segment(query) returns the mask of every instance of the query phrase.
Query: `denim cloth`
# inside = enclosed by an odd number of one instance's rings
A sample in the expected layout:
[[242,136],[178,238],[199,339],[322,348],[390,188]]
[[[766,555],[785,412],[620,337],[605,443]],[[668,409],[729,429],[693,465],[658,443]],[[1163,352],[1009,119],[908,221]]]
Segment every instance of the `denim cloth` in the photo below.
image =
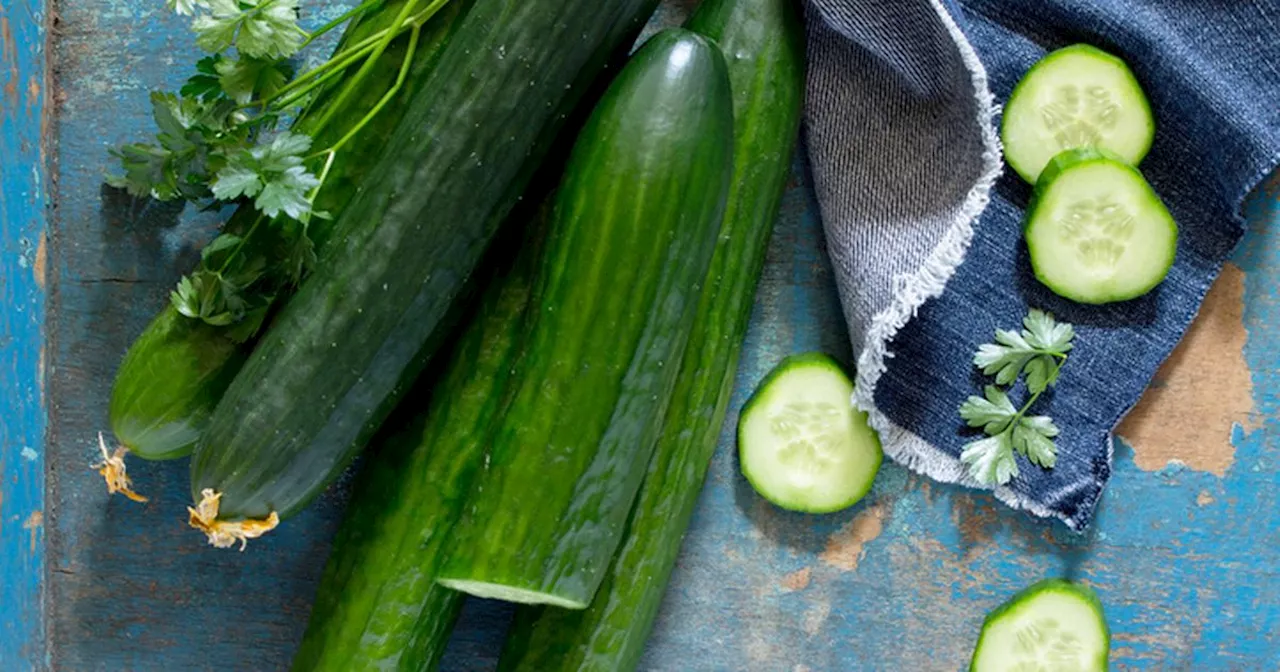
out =
[[[890,458],[938,480],[976,486],[957,457],[975,432],[964,427],[956,409],[988,380],[971,365],[973,352],[999,328],[1018,328],[1029,307],[1043,308],[1077,327],[1076,346],[1056,388],[1040,399],[1034,412],[1050,415],[1062,429],[1057,467],[1046,471],[1018,456],[1019,475],[995,494],[1009,505],[1061,519],[1076,530],[1087,527],[1110,473],[1112,432],[1182,336],[1224,262],[1243,235],[1242,201],[1280,162],[1280,0],[810,0],[807,13],[810,57],[806,126],[813,180],[858,364],[855,404],[869,413]],[[1140,167],[1181,227],[1176,262],[1166,281],[1144,298],[1106,306],[1085,306],[1057,297],[1033,278],[1020,228],[1030,189],[999,161],[998,105],[1032,64],[1050,50],[1082,41],[1126,59],[1148,95],[1158,125],[1152,150]]]

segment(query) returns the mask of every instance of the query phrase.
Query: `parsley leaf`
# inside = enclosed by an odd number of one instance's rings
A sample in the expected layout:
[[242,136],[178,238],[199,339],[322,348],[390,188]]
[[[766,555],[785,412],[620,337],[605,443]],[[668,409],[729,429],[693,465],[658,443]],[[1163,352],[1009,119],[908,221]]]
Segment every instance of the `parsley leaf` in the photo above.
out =
[[963,463],[970,465],[970,475],[981,484],[1006,484],[1019,473],[1013,454],[1009,433],[1001,433],[968,443],[962,453],[960,458]]
[[169,9],[180,15],[189,16],[193,14],[197,8],[208,8],[207,0],[166,0],[166,4]]
[[1039,467],[1052,469],[1056,464],[1057,450],[1053,440],[1061,432],[1048,416],[1023,416],[1012,429],[1011,438],[1013,448]]
[[198,98],[202,100],[211,100],[224,94],[219,79],[217,67],[222,60],[221,54],[214,54],[198,60],[196,67],[197,73],[188,79],[186,83],[180,88],[180,93],[183,97]]
[[[1047,388],[1055,384],[1073,346],[1074,330],[1071,325],[1057,322],[1047,313],[1033,308],[1024,319],[1022,331],[997,330],[995,344],[983,344],[978,349],[972,362],[986,374],[995,376],[996,384],[986,386],[983,397],[970,396],[958,411],[969,427],[982,428],[987,437],[966,443],[959,459],[970,467],[969,473],[978,482],[988,485],[1003,485],[1019,474],[1014,454],[1020,454],[1037,466],[1048,469],[1056,465],[1057,449],[1054,440],[1061,432],[1048,416],[1028,416],[1027,412]],[[1016,408],[1000,385],[1011,386],[1024,374],[1029,398],[1021,408]]]
[[243,54],[250,57],[278,59],[290,57],[300,49],[308,35],[297,26],[298,0],[207,0],[209,12],[196,17],[192,22],[197,44],[207,51],[214,53],[222,52],[234,46]]
[[989,385],[985,389],[985,397],[971,396],[960,408],[959,413],[970,427],[983,427],[988,434],[993,435],[1002,433],[1018,414],[1018,410],[1013,406],[1006,393],[995,386]]
[[222,59],[216,64],[216,71],[219,88],[235,101],[242,105],[254,100],[260,100],[269,98],[285,85],[293,75],[292,68],[287,61],[279,60],[261,59],[246,56],[236,60]]
[[221,234],[202,250],[201,268],[182,278],[170,295],[171,302],[179,313],[189,318],[201,320],[213,326],[226,326],[239,322],[256,309],[269,303],[269,297],[257,296],[248,299],[246,291],[265,275],[266,261],[260,256],[246,259],[244,255],[236,255],[243,241],[233,234]]
[[1040,351],[1064,355],[1072,349],[1072,341],[1075,335],[1074,328],[1069,324],[1056,322],[1052,315],[1037,309],[1031,309],[1028,316],[1024,318],[1024,330],[1022,334],[1030,345]]
[[226,157],[227,163],[218,173],[210,186],[215,197],[224,200],[232,200],[243,196],[255,198],[255,206],[272,219],[282,212],[297,220],[311,214],[311,205],[306,193],[320,184],[319,180],[302,165],[302,155],[311,147],[311,137],[286,131],[278,135],[268,143],[258,145],[250,149],[241,149]]
[[1024,328],[1020,333],[1009,330],[996,330],[995,344],[981,344],[972,362],[988,375],[995,375],[997,385],[1011,385],[1026,371],[1029,377],[1028,383],[1033,394],[1056,382],[1058,365],[1072,348],[1071,341],[1074,337],[1074,331],[1071,325],[1057,323],[1052,316],[1040,310],[1032,309],[1024,321]]

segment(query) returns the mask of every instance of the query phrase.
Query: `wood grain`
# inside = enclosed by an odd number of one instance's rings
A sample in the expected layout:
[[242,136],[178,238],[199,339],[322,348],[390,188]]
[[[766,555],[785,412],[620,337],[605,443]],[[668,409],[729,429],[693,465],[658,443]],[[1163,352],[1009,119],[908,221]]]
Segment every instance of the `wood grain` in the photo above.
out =
[[41,0],[18,0],[0,5],[0,401],[0,669],[15,670],[42,666],[45,648],[45,623],[41,589],[44,570],[44,538],[45,401],[41,387],[45,304],[43,255],[48,176],[44,170],[46,117],[45,113],[44,4]]
[[[309,510],[241,553],[210,549],[182,520],[188,498],[185,462],[134,465],[134,477],[154,499],[143,506],[108,496],[91,470],[111,380],[119,358],[212,231],[213,221],[170,206],[135,201],[101,187],[106,145],[134,139],[149,125],[146,90],[174,85],[197,56],[183,22],[164,11],[163,3],[116,0],[63,4],[53,64],[62,79],[55,151],[58,205],[47,247],[42,248],[42,182],[27,166],[39,165],[40,107],[49,90],[39,87],[40,6],[21,0],[3,5],[4,68],[0,68],[3,198],[0,202],[0,301],[19,308],[0,311],[0,391],[18,401],[0,427],[0,669],[121,670],[283,670],[301,633],[344,497],[341,483]],[[1213,439],[1229,441],[1233,458],[1204,471],[1164,463],[1143,471],[1127,446],[1118,446],[1114,479],[1092,530],[1084,536],[1003,508],[986,495],[931,483],[886,463],[869,498],[846,512],[818,517],[782,512],[758,499],[738,474],[731,433],[737,415],[731,413],[643,665],[644,670],[689,671],[958,670],[964,666],[983,615],[1019,588],[1047,575],[1083,579],[1101,592],[1115,635],[1114,670],[1280,670],[1280,581],[1280,496],[1275,425],[1280,407],[1280,217],[1274,186],[1250,206],[1251,231],[1235,260],[1240,288],[1206,308],[1206,314],[1228,315],[1230,357],[1238,354],[1252,384],[1251,412],[1241,417],[1242,396],[1233,396],[1232,412],[1211,423]],[[788,354],[815,349],[852,359],[800,156],[760,289],[732,405],[736,410],[769,368]],[[447,671],[492,670],[510,612],[503,604],[470,602],[444,666]],[[1186,393],[1165,393],[1153,404],[1171,417],[1196,414],[1192,384]],[[1168,375],[1209,376],[1207,359],[1188,356],[1171,365]],[[47,266],[48,320],[40,318],[45,298],[31,268]],[[678,22],[691,2],[668,4],[661,21]],[[47,361],[45,404],[40,404],[41,361]],[[1256,430],[1232,428],[1244,416]],[[48,578],[39,583],[42,549]]]

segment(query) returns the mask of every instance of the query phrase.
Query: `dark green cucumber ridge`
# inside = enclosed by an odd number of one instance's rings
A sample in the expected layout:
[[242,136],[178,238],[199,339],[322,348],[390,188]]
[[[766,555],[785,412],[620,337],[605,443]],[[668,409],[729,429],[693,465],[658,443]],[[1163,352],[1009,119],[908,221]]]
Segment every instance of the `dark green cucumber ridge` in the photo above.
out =
[[541,227],[537,225],[514,241],[497,241],[485,261],[486,288],[465,329],[443,350],[448,356],[440,357],[404,401],[388,426],[397,429],[381,431],[362,467],[319,588],[307,630],[292,667],[307,672],[377,669],[435,670],[462,604],[463,595],[436,585],[434,576],[476,473],[481,467],[494,423],[505,407],[512,362],[518,358],[533,272],[540,251]]
[[[131,346],[115,376],[109,414],[114,435],[131,453],[147,459],[172,459],[189,454],[205,430],[217,404],[248,356],[254,339],[237,334],[240,325],[217,327],[181,315],[168,302]],[[316,201],[316,209],[338,214],[358,189],[358,178],[384,150],[385,136],[405,112],[403,102],[435,63],[441,47],[472,0],[454,0],[424,25],[410,74],[400,94],[369,122],[359,140],[344,147]],[[400,68],[407,48],[407,35],[392,43],[329,126],[316,135],[313,147],[325,147],[337,141],[348,129],[342,120],[359,121],[386,90]],[[223,230],[246,237],[245,254],[279,258],[287,242],[275,226],[252,226],[260,215],[250,204],[238,208]],[[346,30],[336,49],[372,34],[394,20],[405,0],[392,0],[374,13],[357,18]],[[293,127],[300,132],[310,132],[341,89],[341,80],[323,89]],[[318,218],[309,226],[309,235],[322,252],[328,239],[330,221]],[[273,284],[273,293],[282,298],[290,292],[283,278],[264,277],[260,282]]]
[[587,609],[578,611],[539,606],[520,606],[499,663],[500,671],[594,670],[620,672],[636,668],[665,590],[726,416],[739,357],[769,239],[787,179],[800,123],[804,80],[803,24],[791,0],[704,0],[686,27],[715,40],[724,52],[736,54],[727,60],[734,99],[735,131],[734,172],[721,231],[697,309],[696,318],[657,445],[627,523],[626,532],[597,595]]
[[476,0],[453,34],[387,144],[388,149],[335,225],[333,238],[316,269],[273,322],[219,406],[192,463],[192,494],[209,487],[222,494],[222,518],[263,518],[273,511],[286,518],[315,497],[366,443],[442,337],[437,332],[500,223],[520,195],[574,103],[606,59],[651,4],[650,0],[542,0],[514,3],[497,0]]
[[584,606],[596,589],[619,538],[656,438],[692,322],[696,303],[719,228],[732,162],[732,104],[724,58],[705,38],[675,28],[653,37],[633,58],[610,87],[573,147],[565,181],[558,192],[546,256],[534,290],[535,311],[513,401],[496,435],[490,464],[481,477],[440,579],[467,592],[498,590],[505,599],[547,600],[568,606]]

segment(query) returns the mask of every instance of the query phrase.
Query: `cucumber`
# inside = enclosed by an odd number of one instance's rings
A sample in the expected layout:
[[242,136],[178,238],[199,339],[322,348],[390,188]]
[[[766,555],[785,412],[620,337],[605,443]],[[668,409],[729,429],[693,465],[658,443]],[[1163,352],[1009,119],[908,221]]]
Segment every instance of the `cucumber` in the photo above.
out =
[[1175,221],[1139,171],[1118,157],[1094,148],[1065,151],[1054,158],[1042,173],[1028,208],[1024,233],[1036,277],[1058,295],[1081,303],[1100,304],[1132,299],[1148,293],[1165,278],[1175,259],[1178,231]]
[[624,671],[636,669],[657,613],[726,416],[740,354],[770,236],[789,172],[801,117],[804,80],[804,33],[794,0],[704,0],[686,27],[710,38],[734,58],[727,59],[734,100],[734,168],[725,214],[689,341],[656,447],[621,543],[598,592],[588,608],[580,611],[540,606],[520,606],[499,663],[499,670],[541,672],[572,670]]
[[759,495],[783,509],[811,513],[827,513],[845,509],[860,500],[870,489],[883,457],[879,436],[868,424],[866,414],[852,408],[853,385],[838,363],[822,353],[789,356],[770,372],[743,408],[737,428],[741,471]]
[[582,609],[592,599],[616,547],[654,446],[692,323],[724,209],[732,163],[732,101],[724,57],[707,39],[679,28],[654,35],[636,54],[605,93],[574,145],[551,219],[547,253],[535,284],[534,316],[509,409],[496,432],[489,461],[476,484],[439,580],[447,587],[485,597]]
[[1085,586],[1058,579],[1050,579],[1039,582],[1020,592],[986,617],[970,665],[970,672],[1004,672],[1008,670],[1052,670],[1056,672],[1105,672],[1108,668],[1110,635],[1101,604],[1094,592]]
[[652,8],[651,0],[475,0],[387,143],[386,152],[336,222],[333,238],[316,268],[275,319],[224,396],[192,458],[192,494],[199,502],[190,521],[216,545],[228,546],[243,538],[243,528],[290,516],[325,489],[369,439],[445,336],[448,318],[476,264],[502,220],[519,197],[567,115],[611,53]]
[[[541,240],[534,225],[515,263],[508,257],[489,283],[476,314],[447,355],[445,369],[431,387],[429,404],[408,427],[377,446],[361,470],[319,588],[306,632],[292,666],[298,672],[435,669],[464,597],[434,582],[451,528],[460,515],[473,478],[482,463],[495,424],[505,404],[507,384],[522,341],[523,325]],[[412,406],[416,400],[408,397],[401,406]]]
[[[243,324],[219,327],[183,316],[168,302],[129,348],[115,376],[109,407],[109,423],[120,448],[114,457],[104,455],[108,479],[123,478],[124,492],[129,493],[123,460],[125,451],[151,461],[188,456],[206,428],[216,405],[251,351],[252,338]],[[454,0],[424,24],[410,74],[399,94],[366,126],[359,142],[350,143],[342,150],[316,200],[317,209],[337,214],[358,189],[357,180],[382,152],[386,134],[404,114],[404,98],[416,89],[470,0]],[[332,144],[349,130],[350,125],[362,119],[391,85],[406,53],[407,36],[387,49],[341,111],[315,137],[317,148]],[[280,240],[272,226],[251,227],[259,214],[252,206],[239,207],[226,226],[226,231],[249,236],[241,254],[265,259],[275,254]],[[345,31],[337,49],[371,35],[395,19],[406,0],[389,0],[385,6],[362,17]],[[294,125],[295,130],[311,134],[341,88],[340,84],[326,88]],[[328,220],[315,218],[308,230],[321,251],[327,238]]]
[[1035,185],[1041,172],[1053,157],[1064,150],[1088,147],[1100,148],[1114,153],[1136,167],[1148,152],[1154,138],[1155,126],[1151,108],[1137,79],[1122,59],[1089,45],[1077,44],[1052,52],[1036,63],[1018,83],[1004,108],[1002,126],[1002,139],[1007,163],[1028,183]]

